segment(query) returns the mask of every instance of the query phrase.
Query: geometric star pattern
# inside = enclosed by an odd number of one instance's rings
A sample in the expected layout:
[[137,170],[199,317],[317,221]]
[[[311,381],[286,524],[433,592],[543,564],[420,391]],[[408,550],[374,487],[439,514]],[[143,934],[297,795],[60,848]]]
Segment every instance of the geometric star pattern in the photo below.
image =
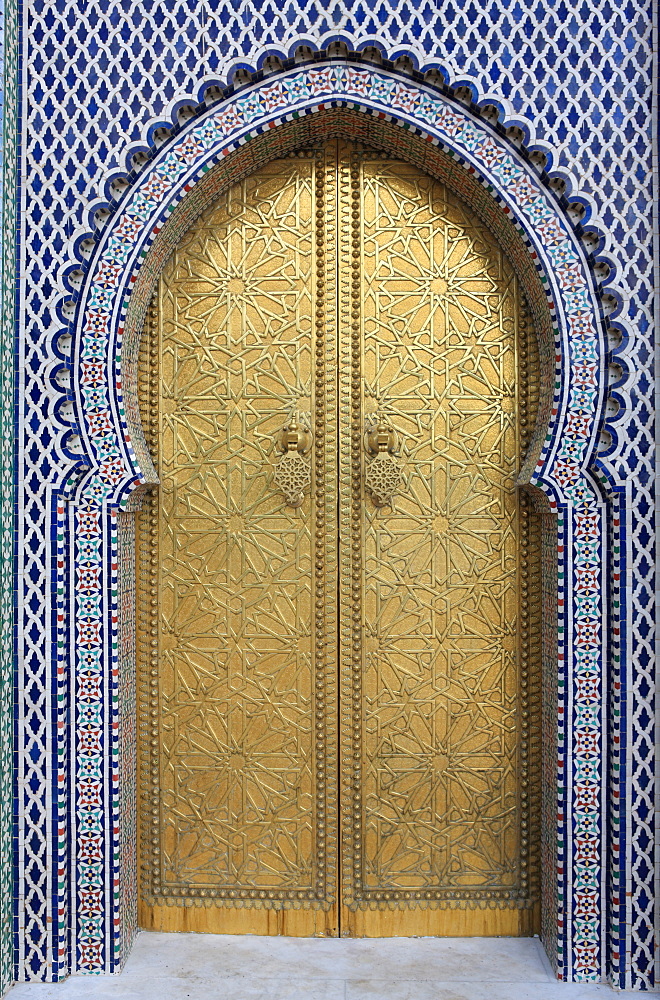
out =
[[310,410],[312,361],[313,160],[276,161],[229,190],[195,227],[175,253],[160,282],[158,304],[160,347],[159,522],[160,678],[160,788],[156,795],[162,864],[158,889],[166,897],[189,887],[230,900],[239,889],[254,899],[264,890],[275,891],[278,898],[306,899],[315,889],[317,847],[314,829],[314,666],[310,620],[312,538],[308,510],[298,511],[287,505],[272,481],[282,430],[290,413]]
[[[532,398],[516,352],[530,346],[530,370],[537,371],[520,288],[502,250],[473,214],[441,184],[404,163],[354,150],[349,170],[358,199],[347,212],[341,193],[350,153],[332,142],[325,149],[271,162],[225,192],[179,243],[158,285],[156,317],[142,350],[158,358],[152,407],[156,406],[160,487],[140,520],[146,564],[142,605],[156,592],[157,606],[142,627],[158,637],[157,719],[150,726],[150,769],[160,777],[143,802],[145,904],[213,901],[227,930],[227,906],[335,907],[334,856],[342,855],[344,904],[351,911],[393,900],[405,910],[496,901],[499,908],[530,909],[538,896],[534,772],[538,756],[538,713],[520,671],[522,647],[538,667],[538,638],[531,641],[519,594],[538,577],[538,553],[527,507],[518,500],[515,482],[527,437],[519,416]],[[314,343],[315,323],[334,329],[339,319],[339,343],[360,339],[339,369],[339,442],[351,439],[360,475],[336,497],[322,463],[299,508],[284,500],[275,470],[282,451],[283,429],[294,418],[315,431],[315,456],[338,413],[320,397],[315,372],[337,375]],[[324,712],[336,714],[337,637],[313,613],[319,552],[331,593],[360,567],[361,589],[343,609],[340,625],[357,622],[353,651],[341,661],[341,758]],[[356,422],[364,428],[376,418],[392,429],[402,479],[390,503],[376,508],[360,487],[369,461],[361,434],[350,436]],[[348,758],[362,764],[340,791],[345,833],[337,843],[335,785]],[[334,526],[323,549],[312,529],[321,492]],[[357,533],[341,519],[337,548],[337,509],[346,503],[358,512]],[[361,386],[346,424],[346,375]],[[340,298],[325,295],[326,270],[336,271]],[[328,230],[337,216],[337,232],[353,232],[350,250]],[[350,322],[342,311],[345,285],[354,294]],[[333,569],[339,553],[345,567],[338,581]]]
[[523,690],[520,685],[519,546],[528,544],[526,520],[523,540],[515,481],[521,456],[519,395],[526,402],[525,369],[518,366],[523,309],[516,277],[495,240],[461,202],[436,181],[409,166],[368,153],[354,156],[352,171],[361,185],[361,257],[352,256],[362,279],[363,340],[362,363],[364,416],[393,428],[404,482],[388,508],[363,504],[364,572],[363,613],[366,655],[358,667],[362,680],[362,704],[354,707],[363,728],[361,799],[363,852],[361,878],[352,890],[362,900],[391,898],[478,899],[484,894],[529,902],[530,896],[521,864],[521,812],[519,744]]

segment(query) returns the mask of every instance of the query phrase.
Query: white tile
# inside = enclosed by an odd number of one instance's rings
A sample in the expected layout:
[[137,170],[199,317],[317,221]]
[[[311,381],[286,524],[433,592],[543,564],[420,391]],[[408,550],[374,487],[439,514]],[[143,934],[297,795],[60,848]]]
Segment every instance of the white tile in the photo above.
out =
[[509,981],[513,978],[542,982],[552,980],[550,968],[543,960],[542,949],[537,939],[492,938],[486,939],[457,938],[325,939],[263,938],[250,936],[171,935],[146,932],[141,934],[126,967],[127,974],[134,968],[152,968],[161,972],[165,969],[177,970],[177,974],[192,974],[202,966],[212,975],[241,975],[249,965],[255,968],[264,965],[272,977],[289,976],[292,968],[304,968],[307,979],[322,976],[361,979],[377,968],[381,978],[463,979],[467,981],[484,979]]
[[345,1000],[616,1000],[620,997],[634,996],[638,998],[649,994],[616,993],[607,985],[568,984],[556,982],[541,985],[534,983],[523,983],[518,980],[511,982],[478,982],[404,981],[384,981],[375,979],[368,981],[347,981]]
[[100,976],[72,977],[63,983],[55,985],[35,984],[21,984],[14,987],[7,995],[8,1000],[345,1000],[345,981],[321,979],[317,981],[290,975],[288,980],[245,977],[232,977],[228,979],[210,979],[203,975],[192,977],[171,976],[166,978],[142,975],[134,976],[125,973],[119,976]]
[[621,997],[606,986],[557,983],[538,939],[488,938],[299,939],[142,932],[121,976],[75,976],[58,985],[20,984],[8,992],[7,1000],[600,1000]]

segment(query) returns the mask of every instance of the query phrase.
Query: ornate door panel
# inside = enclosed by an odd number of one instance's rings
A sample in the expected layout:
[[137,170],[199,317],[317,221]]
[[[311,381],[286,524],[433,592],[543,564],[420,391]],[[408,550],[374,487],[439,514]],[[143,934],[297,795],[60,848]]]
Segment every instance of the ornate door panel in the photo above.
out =
[[404,163],[357,151],[341,160],[345,176],[342,232],[350,232],[350,253],[342,260],[340,340],[343,373],[350,371],[352,392],[341,392],[340,440],[352,443],[342,454],[341,564],[344,581],[341,616],[352,628],[342,633],[341,731],[342,763],[342,927],[352,935],[532,933],[536,916],[529,905],[536,891],[536,820],[529,807],[536,791],[529,750],[535,733],[537,690],[530,705],[528,661],[538,662],[537,628],[529,629],[529,587],[538,613],[538,540],[531,537],[529,512],[514,487],[523,441],[517,416],[535,403],[518,374],[518,352],[528,353],[520,292],[512,270],[494,238],[448,189]]
[[[142,519],[142,629],[154,639],[151,676],[145,674],[142,695],[142,924],[165,929],[297,934],[336,933],[336,613],[337,565],[335,333],[324,321],[325,274],[314,263],[336,257],[328,243],[335,227],[315,218],[316,186],[323,190],[323,162],[309,156],[271,163],[227,192],[189,233],[161,278],[148,350],[156,361],[143,405],[159,415],[152,445],[158,457],[161,485]],[[303,455],[293,447],[294,433],[297,424]],[[326,282],[334,306],[334,286]]]
[[534,930],[536,886],[536,761],[538,562],[535,521],[514,486],[537,382],[521,375],[536,370],[517,281],[496,241],[445,187],[398,160],[330,142],[327,147],[273,162],[229,190],[193,227],[163,273],[143,347],[142,403],[162,484],[140,517],[142,925],[164,929],[297,934],[517,934]]

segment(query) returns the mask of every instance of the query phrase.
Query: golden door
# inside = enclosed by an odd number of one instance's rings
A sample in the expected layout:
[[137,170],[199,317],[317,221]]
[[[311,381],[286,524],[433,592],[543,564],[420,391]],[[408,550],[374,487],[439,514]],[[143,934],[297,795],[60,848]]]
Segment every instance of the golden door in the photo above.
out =
[[142,411],[162,483],[139,515],[140,923],[148,928],[238,933],[350,936],[528,934],[536,930],[538,883],[539,542],[537,520],[514,486],[537,396],[537,362],[517,278],[495,239],[456,195],[411,165],[365,149],[334,142],[269,163],[229,189],[192,227],[164,270],[146,327],[139,375]]

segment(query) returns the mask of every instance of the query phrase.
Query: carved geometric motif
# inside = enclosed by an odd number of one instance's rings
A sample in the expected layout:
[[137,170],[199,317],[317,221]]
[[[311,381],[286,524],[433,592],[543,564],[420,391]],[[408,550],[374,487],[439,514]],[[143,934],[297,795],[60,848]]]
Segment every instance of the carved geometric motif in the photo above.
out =
[[[343,789],[343,898],[349,907],[396,904],[408,908],[470,904],[530,908],[537,898],[537,859],[538,543],[534,521],[514,484],[527,440],[527,413],[536,409],[538,368],[517,280],[495,240],[446,188],[409,165],[329,145],[325,150],[271,162],[222,196],[180,243],[159,284],[156,315],[144,343],[143,411],[158,414],[152,427],[161,484],[141,518],[142,634],[159,636],[142,684],[143,762],[159,779],[142,783],[144,899],[151,904],[192,902],[236,906],[327,908],[335,904],[336,777],[352,761]],[[277,473],[283,431],[301,416],[313,432],[311,493],[297,507],[283,496]],[[395,429],[397,478],[390,504],[379,509],[364,489],[369,462],[364,433],[377,415]],[[342,596],[342,693],[338,705],[335,604],[338,582]],[[339,452],[334,394],[337,318],[343,359],[339,368]],[[335,745],[334,723],[340,708],[342,753]],[[517,351],[532,358],[519,371]]]
[[[150,734],[159,746],[152,758],[159,771],[159,787],[152,789],[152,870],[143,891],[149,899],[211,898],[238,905],[242,903],[328,907],[335,892],[333,817],[329,809],[327,835],[321,828],[335,779],[325,769],[326,740],[334,761],[336,628],[330,597],[337,590],[332,550],[336,536],[336,503],[323,492],[333,480],[319,477],[320,494],[293,508],[283,498],[275,473],[281,460],[281,431],[297,414],[307,425],[314,408],[325,424],[323,387],[315,383],[314,338],[314,158],[308,155],[274,162],[228,191],[206,214],[177,249],[160,282],[152,349],[159,362],[152,389],[159,418],[156,433],[161,484],[148,514],[158,544],[149,548],[159,605],[156,619],[145,616],[142,625],[159,633],[156,691],[160,715]],[[325,435],[316,434],[314,458],[324,466]],[[328,556],[324,551],[326,509],[332,542]],[[313,575],[313,562],[320,548],[323,573]],[[315,365],[326,375],[324,354]]]
[[[352,295],[350,316],[344,311],[340,337],[345,365],[361,337],[361,395],[342,408],[342,439],[356,423],[384,420],[398,438],[404,485],[385,508],[344,493],[342,519],[351,516],[351,540],[361,539],[360,556],[344,537],[341,568],[355,580],[362,573],[361,618],[343,652],[342,747],[349,741],[352,761],[362,760],[342,789],[344,850],[353,860],[345,866],[344,891],[350,905],[421,905],[498,900],[506,905],[529,906],[537,896],[536,821],[538,706],[529,689],[538,685],[538,532],[526,504],[518,499],[515,483],[527,437],[527,413],[537,388],[524,375],[536,368],[534,345],[527,342],[522,296],[510,265],[494,239],[468,209],[437,182],[405,164],[367,153],[353,156],[350,169],[351,199],[343,207],[346,230],[351,230],[352,272],[346,276],[344,302]],[[354,441],[351,473],[361,468],[361,442]],[[530,633],[530,584],[535,618]],[[361,311],[362,330],[354,329]]]

